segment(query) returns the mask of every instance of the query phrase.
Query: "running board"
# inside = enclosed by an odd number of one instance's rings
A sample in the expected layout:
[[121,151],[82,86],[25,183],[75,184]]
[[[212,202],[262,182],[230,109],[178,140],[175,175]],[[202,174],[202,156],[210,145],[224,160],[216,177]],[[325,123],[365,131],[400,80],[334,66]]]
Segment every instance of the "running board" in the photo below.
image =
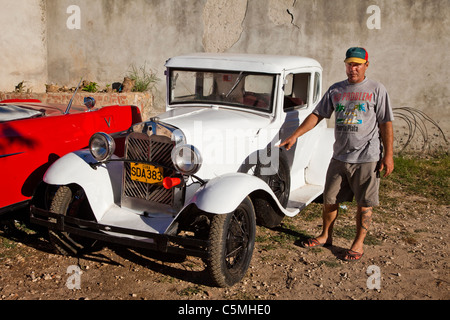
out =
[[[319,185],[312,185],[308,184],[301,187],[291,192],[287,206],[287,210],[291,211],[294,210],[300,211],[303,209],[319,196],[323,193],[323,186]],[[292,216],[293,215],[287,215]]]

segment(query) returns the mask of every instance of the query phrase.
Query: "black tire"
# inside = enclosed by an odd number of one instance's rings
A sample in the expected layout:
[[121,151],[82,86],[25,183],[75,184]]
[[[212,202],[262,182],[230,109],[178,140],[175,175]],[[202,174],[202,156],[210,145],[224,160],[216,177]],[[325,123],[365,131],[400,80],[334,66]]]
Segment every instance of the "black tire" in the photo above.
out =
[[[262,174],[262,169],[267,167],[258,164],[255,169],[255,175],[267,183],[276,196],[282,206],[286,208],[289,199],[290,187],[290,168],[287,160],[284,154],[280,154],[278,167],[276,171],[274,170],[273,174]],[[280,224],[285,215],[275,209],[274,205],[265,198],[257,197],[253,200],[257,214],[257,224],[270,228],[274,228]]]
[[[88,220],[93,220],[93,214],[83,189],[79,188],[73,191],[67,186],[62,186],[58,188],[51,201],[50,211],[56,213]],[[49,237],[50,241],[58,252],[64,255],[80,255],[93,246],[96,240],[82,237],[65,232],[49,230]]]
[[211,278],[213,285],[221,287],[229,287],[240,281],[245,275],[252,259],[255,241],[256,227],[255,211],[252,202],[247,196],[234,212],[224,215],[214,215],[211,221],[211,226],[209,236],[210,246],[208,249],[207,270]]

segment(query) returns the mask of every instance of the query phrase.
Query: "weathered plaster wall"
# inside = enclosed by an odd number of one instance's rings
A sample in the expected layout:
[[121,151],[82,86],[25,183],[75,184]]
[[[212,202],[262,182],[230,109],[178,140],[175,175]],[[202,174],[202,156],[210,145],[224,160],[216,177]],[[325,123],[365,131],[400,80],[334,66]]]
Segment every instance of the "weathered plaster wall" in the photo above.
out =
[[[164,109],[164,63],[170,56],[194,52],[236,52],[304,55],[316,58],[324,68],[324,87],[345,78],[343,60],[346,49],[351,46],[363,46],[369,51],[371,64],[367,75],[382,82],[388,88],[394,107],[406,106],[418,108],[428,113],[447,131],[450,126],[450,108],[446,105],[450,100],[448,85],[450,76],[448,50],[450,46],[450,0],[425,1],[421,0],[185,0],[24,0],[18,1],[0,0],[3,5],[0,17],[9,22],[1,38],[7,40],[6,61],[0,61],[3,76],[0,80],[0,90],[10,90],[18,81],[46,82],[74,86],[81,77],[104,84],[122,80],[131,65],[141,66],[145,64],[161,77],[155,99],[155,114]],[[37,85],[33,85],[34,91],[45,90]],[[79,13],[70,10],[74,5],[79,9]],[[77,23],[77,28],[68,27]]]
[[0,19],[2,26],[0,34],[1,51],[0,58],[0,90],[12,91],[18,83],[24,81],[25,89],[35,90],[43,90],[47,77],[47,49],[46,26],[46,0],[0,0]]
[[224,52],[233,47],[240,38],[244,28],[243,23],[247,13],[248,0],[208,0],[204,7],[202,16],[204,29],[203,30],[203,41],[204,51],[209,52]]

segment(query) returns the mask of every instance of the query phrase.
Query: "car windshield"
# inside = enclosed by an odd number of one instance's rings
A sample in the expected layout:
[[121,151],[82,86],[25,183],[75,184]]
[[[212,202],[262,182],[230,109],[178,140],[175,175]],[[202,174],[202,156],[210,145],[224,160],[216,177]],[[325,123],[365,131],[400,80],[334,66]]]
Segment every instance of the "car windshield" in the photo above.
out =
[[8,121],[25,119],[30,118],[38,117],[43,115],[43,112],[39,110],[35,110],[23,107],[23,106],[12,105],[6,104],[0,104],[0,122],[4,122]]
[[272,109],[274,97],[275,80],[276,76],[271,74],[263,74],[243,72],[191,70],[180,70],[176,69],[170,71],[170,104],[208,104],[229,105],[249,109],[253,109],[270,113]]

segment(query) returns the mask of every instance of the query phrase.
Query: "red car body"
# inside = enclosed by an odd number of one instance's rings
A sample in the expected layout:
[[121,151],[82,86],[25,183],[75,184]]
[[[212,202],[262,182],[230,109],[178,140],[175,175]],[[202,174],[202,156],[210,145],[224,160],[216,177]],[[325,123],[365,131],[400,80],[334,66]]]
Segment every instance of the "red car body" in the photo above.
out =
[[[0,102],[0,214],[27,205],[48,167],[59,158],[68,153],[88,146],[91,135],[97,132],[115,133],[126,130],[133,124],[142,121],[139,109],[135,106],[109,106],[87,112],[87,107],[73,106],[68,114],[64,114],[67,106],[44,104],[37,100],[5,100]],[[23,112],[17,108],[23,109],[30,114],[21,119],[9,120],[3,115],[12,109]]]

